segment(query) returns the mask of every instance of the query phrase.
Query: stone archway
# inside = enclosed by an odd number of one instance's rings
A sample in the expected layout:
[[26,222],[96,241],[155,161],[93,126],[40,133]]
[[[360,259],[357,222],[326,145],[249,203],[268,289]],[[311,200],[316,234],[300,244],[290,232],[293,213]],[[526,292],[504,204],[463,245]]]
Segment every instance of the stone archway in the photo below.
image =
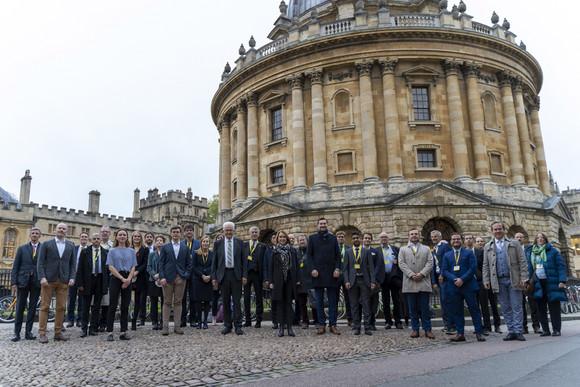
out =
[[264,243],[268,246],[270,245],[271,235],[276,233],[276,231],[271,229],[260,230],[259,241],[260,241]]
[[348,245],[350,245],[350,236],[352,232],[356,231],[360,233],[362,238],[362,235],[363,232],[356,227],[355,227],[351,225],[340,225],[334,232],[335,235],[338,231],[343,231],[345,234],[345,238],[346,242],[344,242]]
[[430,236],[432,231],[437,230],[441,232],[443,240],[449,241],[452,233],[455,232],[461,232],[452,220],[444,218],[432,218],[424,224],[421,231],[423,239],[422,243],[428,246],[432,246],[431,238]]
[[534,243],[533,242],[533,237],[530,241],[530,238],[527,232],[522,226],[518,225],[513,225],[511,226],[510,226],[506,233],[508,238],[512,238],[511,239],[515,238],[515,234],[520,233],[524,234],[524,240],[526,241],[526,245]]

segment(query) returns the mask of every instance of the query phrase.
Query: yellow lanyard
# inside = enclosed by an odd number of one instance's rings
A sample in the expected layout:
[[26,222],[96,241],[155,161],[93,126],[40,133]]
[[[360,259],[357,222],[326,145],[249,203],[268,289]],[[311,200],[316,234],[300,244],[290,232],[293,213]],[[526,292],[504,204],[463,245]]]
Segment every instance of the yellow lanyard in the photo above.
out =
[[355,252],[355,259],[358,264],[360,257],[360,249],[355,249],[357,250],[359,250]]
[[[252,240],[250,243],[250,255],[252,255],[255,250],[255,249],[257,245],[257,243],[253,242]],[[253,243],[253,248],[251,247],[252,245]]]
[[417,249],[412,245],[410,246],[415,256],[417,255]]
[[32,258],[33,260],[35,259],[38,248],[34,245],[33,246],[33,252],[34,250]]
[[455,259],[456,265],[458,265],[459,257],[460,253],[459,255],[459,251],[455,251]]
[[383,246],[382,251],[383,249],[384,259],[385,264],[386,262],[388,259],[388,258],[390,251],[390,247],[389,247],[386,252]]
[[209,253],[206,255],[205,256],[202,252],[203,262],[205,265],[207,262],[208,257]]
[[341,254],[341,255],[344,259],[345,248],[344,245],[342,245]]
[[93,249],[93,255],[94,263],[95,265],[99,257],[100,250],[97,250]]

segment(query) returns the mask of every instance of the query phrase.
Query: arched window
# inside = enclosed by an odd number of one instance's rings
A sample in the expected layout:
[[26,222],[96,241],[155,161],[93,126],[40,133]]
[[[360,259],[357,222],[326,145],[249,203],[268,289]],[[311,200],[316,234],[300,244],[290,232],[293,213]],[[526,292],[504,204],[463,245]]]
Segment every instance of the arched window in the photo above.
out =
[[484,110],[485,129],[500,130],[500,125],[499,125],[497,112],[496,105],[496,100],[493,94],[489,92],[485,92],[482,97],[482,101]]
[[3,243],[3,250],[2,257],[7,258],[14,258],[16,250],[18,232],[14,229],[7,229],[4,234]]
[[333,97],[332,101],[333,105],[333,130],[350,129],[354,128],[354,119],[352,103],[352,97],[349,92],[343,89],[336,92]]

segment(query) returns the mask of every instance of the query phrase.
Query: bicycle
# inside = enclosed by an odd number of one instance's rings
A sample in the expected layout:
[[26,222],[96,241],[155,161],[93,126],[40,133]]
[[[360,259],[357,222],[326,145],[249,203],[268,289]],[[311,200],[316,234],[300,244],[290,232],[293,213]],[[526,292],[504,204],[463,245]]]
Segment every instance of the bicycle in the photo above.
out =
[[[8,295],[0,298],[0,322],[7,323],[11,323],[15,321],[16,317],[16,310],[17,296]],[[48,321],[52,323],[55,319],[56,302],[56,298],[57,297],[53,296],[49,305]],[[36,307],[37,311],[37,315],[39,313],[41,304],[41,298],[39,297]],[[27,298],[27,303],[29,301]],[[27,309],[25,307],[25,312]]]

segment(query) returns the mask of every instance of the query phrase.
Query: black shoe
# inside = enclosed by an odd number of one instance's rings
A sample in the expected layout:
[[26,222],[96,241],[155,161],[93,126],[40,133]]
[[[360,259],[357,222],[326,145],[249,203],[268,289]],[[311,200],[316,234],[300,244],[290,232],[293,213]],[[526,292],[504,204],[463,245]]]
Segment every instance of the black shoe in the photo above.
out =
[[372,331],[368,329],[365,329],[365,335],[370,335],[368,336],[372,335]]
[[202,329],[202,322],[198,322],[196,326],[198,330],[199,329]]
[[284,329],[282,326],[279,328],[278,337],[283,337],[284,335]]
[[137,324],[137,326],[144,326],[145,324],[145,320],[140,320]]
[[446,334],[449,335],[457,335],[457,331],[456,328],[450,327],[450,328],[446,330]]
[[288,336],[293,337],[295,337],[296,336],[291,326],[290,328],[289,326],[288,331]]
[[236,327],[235,330],[236,335],[238,335],[239,336],[244,334],[243,329],[242,331],[241,327]]
[[96,336],[98,335],[97,331],[93,330],[90,330],[89,333],[90,336]]
[[392,324],[390,323],[386,323],[384,327],[386,329],[390,329],[392,328]]
[[33,334],[31,333],[33,332],[26,332],[25,335],[25,339],[28,340],[36,340],[37,337]]
[[187,323],[186,322],[182,322],[181,324],[180,322],[180,327],[182,328],[187,326]]
[[516,340],[519,341],[526,341],[526,340],[523,334],[521,333],[517,333],[516,336]]
[[114,341],[114,339],[113,334],[109,334],[107,338],[107,341]]
[[549,331],[545,331],[540,334],[541,337],[551,336],[551,332]]
[[354,335],[360,335],[361,331],[361,330],[360,328],[356,328],[355,326],[354,331]]
[[375,325],[374,324],[372,325],[371,326],[370,330],[376,331],[377,329]]
[[495,326],[495,333],[497,333],[502,334],[503,332],[498,325],[496,328]]
[[20,341],[21,337],[20,338],[20,334],[14,334],[14,335],[11,340],[12,342],[16,342]]
[[484,336],[489,336],[490,332],[488,329],[484,329],[483,328],[482,333]]
[[403,325],[400,323],[396,323],[395,325],[396,329],[403,329]]
[[204,322],[203,325],[203,329],[208,329],[208,325],[207,322]]
[[125,334],[120,335],[119,339],[122,340],[130,340],[131,338],[127,333],[123,333]]
[[80,335],[81,338],[83,338],[87,336],[87,330],[85,329],[83,329]]
[[251,321],[249,320],[243,324],[242,327],[251,327]]
[[232,329],[233,328],[226,328],[228,327],[224,328],[221,332],[221,334],[226,335],[230,333],[231,333]]
[[524,327],[523,332],[523,334],[529,334],[529,332],[528,327]]
[[81,327],[82,325],[80,321],[77,321],[76,323],[76,327]]
[[508,333],[506,337],[503,338],[504,341],[511,341],[516,340],[516,336],[517,337],[515,333]]
[[255,324],[255,328],[261,328],[261,322],[259,321],[258,320]]
[[559,331],[553,331],[552,336],[561,336],[561,332]]
[[279,327],[277,323],[273,323],[272,325],[272,329],[278,329]]
[[98,332],[105,332],[106,328],[105,326],[101,326],[100,328],[99,326]]
[[69,321],[66,326],[68,328],[73,327],[74,325],[74,321]]
[[131,329],[132,331],[136,331],[137,329],[137,328],[136,324],[132,324]]

